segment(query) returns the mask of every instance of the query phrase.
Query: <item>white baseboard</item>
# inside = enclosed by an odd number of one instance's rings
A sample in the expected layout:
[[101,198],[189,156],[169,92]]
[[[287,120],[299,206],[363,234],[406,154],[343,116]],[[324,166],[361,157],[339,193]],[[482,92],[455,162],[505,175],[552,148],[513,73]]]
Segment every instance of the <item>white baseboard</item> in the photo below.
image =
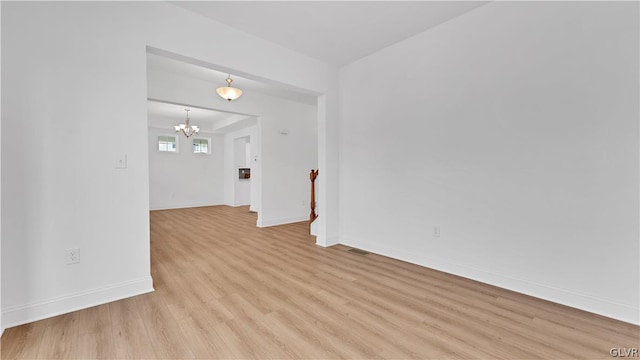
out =
[[352,238],[347,239],[342,237],[339,242],[344,245],[357,248],[385,256],[448,273],[542,299],[612,318],[633,324],[640,325],[640,307],[636,304],[626,304],[610,299],[595,296],[568,289],[559,288],[523,279],[515,278],[509,275],[486,271],[485,270],[431,258],[376,244],[372,244]]
[[260,227],[267,227],[287,224],[299,222],[303,221],[308,220],[308,216],[302,215],[304,216],[298,216],[281,218],[271,219],[258,219],[257,226]]
[[328,247],[336,245],[340,243],[340,242],[339,238],[335,237],[331,238],[326,238],[322,236],[317,236],[316,241],[316,245],[323,247]]
[[2,316],[2,328],[4,329],[52,317],[71,312],[142,294],[154,291],[152,278],[149,276],[143,278],[72,294],[31,303],[24,305],[15,306],[4,309]]
[[149,207],[150,210],[164,210],[175,209],[188,208],[199,207],[212,206],[223,205],[223,202],[211,201],[205,201],[203,202],[190,202],[176,203],[154,204],[150,204]]
[[[250,204],[248,203],[236,203],[224,202],[220,205],[223,205],[231,207],[237,207],[246,206],[250,206]],[[252,211],[251,208],[250,211]]]

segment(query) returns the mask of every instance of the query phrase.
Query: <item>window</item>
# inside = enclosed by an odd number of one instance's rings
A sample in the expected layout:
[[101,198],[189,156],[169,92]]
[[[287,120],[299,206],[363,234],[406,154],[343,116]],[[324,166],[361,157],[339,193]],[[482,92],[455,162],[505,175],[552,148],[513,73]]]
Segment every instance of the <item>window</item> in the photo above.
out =
[[159,136],[158,139],[158,148],[160,152],[177,152],[177,146],[176,137],[174,136]]
[[193,141],[193,153],[198,154],[209,154],[210,152],[209,143],[209,139],[198,138],[194,138]]

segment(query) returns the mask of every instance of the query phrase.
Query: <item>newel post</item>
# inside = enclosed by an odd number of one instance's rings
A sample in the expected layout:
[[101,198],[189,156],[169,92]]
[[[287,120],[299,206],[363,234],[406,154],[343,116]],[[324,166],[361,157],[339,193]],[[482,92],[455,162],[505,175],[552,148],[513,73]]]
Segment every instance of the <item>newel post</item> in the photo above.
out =
[[309,224],[313,223],[313,222],[318,216],[315,210],[316,205],[315,200],[315,180],[318,175],[318,170],[311,169],[310,173],[311,189],[310,208],[311,210],[309,220]]

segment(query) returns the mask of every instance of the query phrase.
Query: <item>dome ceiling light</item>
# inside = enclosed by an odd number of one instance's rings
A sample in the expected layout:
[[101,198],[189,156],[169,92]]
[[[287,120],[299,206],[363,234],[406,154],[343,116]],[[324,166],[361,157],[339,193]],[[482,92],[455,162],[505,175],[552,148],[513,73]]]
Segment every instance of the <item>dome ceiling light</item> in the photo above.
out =
[[227,80],[226,78],[227,86],[217,88],[216,93],[217,91],[218,95],[230,102],[238,98],[242,95],[242,90],[232,87],[231,84],[233,80],[230,78],[230,74],[229,74]]

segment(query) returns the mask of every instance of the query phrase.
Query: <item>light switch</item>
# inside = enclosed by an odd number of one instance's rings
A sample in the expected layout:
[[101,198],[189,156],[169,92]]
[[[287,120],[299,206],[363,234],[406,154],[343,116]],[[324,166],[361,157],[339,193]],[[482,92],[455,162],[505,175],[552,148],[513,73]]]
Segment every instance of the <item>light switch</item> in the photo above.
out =
[[126,154],[122,154],[124,155],[119,155],[116,160],[115,168],[120,169],[126,169],[127,167],[127,158]]

